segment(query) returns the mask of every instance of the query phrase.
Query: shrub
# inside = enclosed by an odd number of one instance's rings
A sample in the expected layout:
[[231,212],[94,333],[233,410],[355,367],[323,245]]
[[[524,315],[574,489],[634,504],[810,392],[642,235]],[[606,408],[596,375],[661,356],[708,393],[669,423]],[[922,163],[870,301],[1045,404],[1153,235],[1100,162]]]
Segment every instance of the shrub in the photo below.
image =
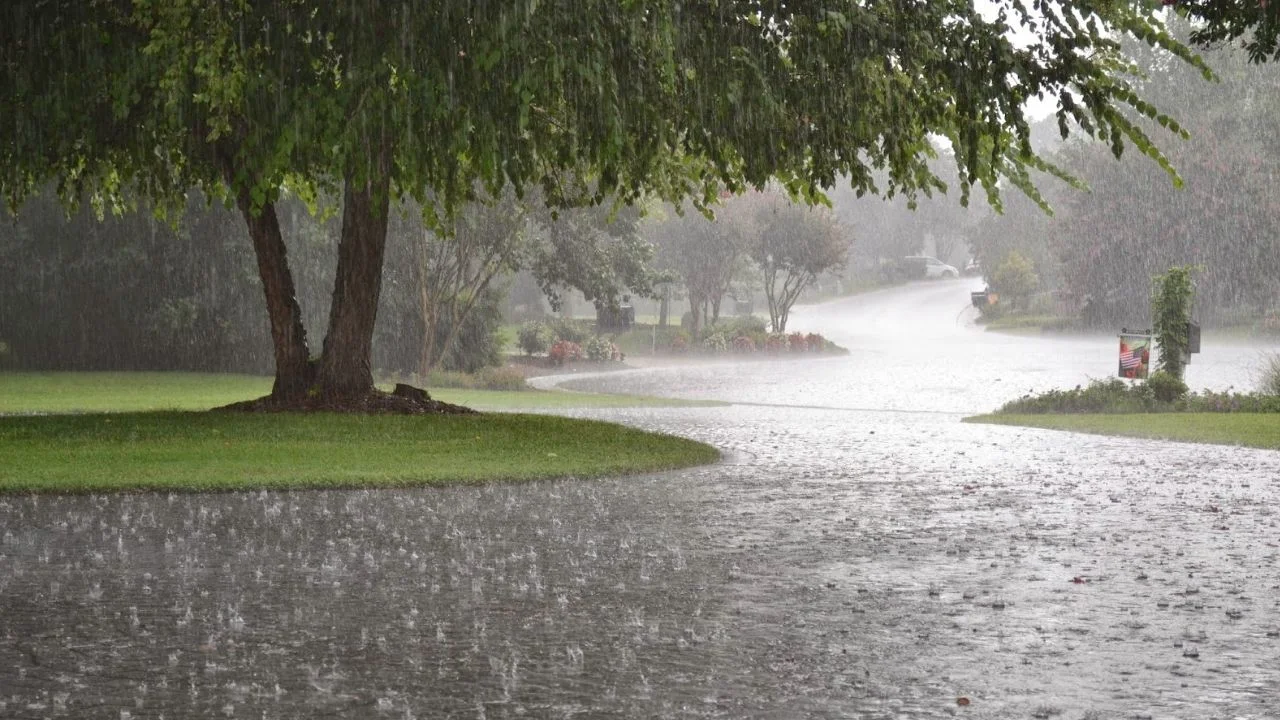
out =
[[522,324],[518,332],[518,344],[520,348],[527,355],[531,355],[546,352],[553,338],[551,329],[541,322],[537,321],[529,321]]
[[765,349],[770,352],[781,352],[788,349],[788,339],[786,335],[781,333],[771,333],[766,338]]
[[[500,365],[502,361],[503,340],[500,331],[502,321],[501,310],[501,294],[491,291],[483,294],[477,303],[463,319],[448,347],[438,359],[437,366],[446,370],[474,373],[486,367]],[[436,326],[436,349],[443,348],[452,328],[442,322]]]
[[1186,396],[1188,388],[1182,379],[1170,372],[1161,370],[1152,374],[1146,382],[1156,400],[1166,403],[1171,403]]
[[991,283],[1001,296],[1006,297],[1013,308],[1025,308],[1031,296],[1039,286],[1039,278],[1031,261],[1016,251],[1011,251],[995,271]]
[[998,412],[1004,413],[1031,414],[1060,413],[1121,413],[1144,412],[1153,409],[1156,400],[1145,383],[1131,386],[1118,378],[1110,378],[1106,380],[1094,380],[1084,387],[1079,386],[1070,390],[1053,390],[1037,395],[1028,395],[1005,404]]
[[[1229,391],[1219,392],[1206,390],[1199,393],[1187,393],[1185,385],[1165,373],[1155,372],[1148,382],[1131,385],[1117,378],[1091,381],[1088,386],[1065,391],[1055,390],[1037,395],[1029,395],[1006,404],[997,412],[1024,414],[1070,413],[1210,412],[1219,413],[1241,412],[1252,413],[1280,413],[1280,396],[1241,393]],[[1166,401],[1161,397],[1173,397]]]
[[817,333],[808,333],[805,338],[807,348],[811,352],[822,352],[827,350],[828,343],[824,337]]
[[674,353],[683,353],[688,351],[689,347],[689,336],[687,332],[681,331],[672,337],[670,344],[670,350]]
[[1264,395],[1271,396],[1280,396],[1280,354],[1273,353],[1267,356],[1262,369],[1259,385],[1259,392]]
[[579,361],[583,359],[583,352],[581,346],[577,343],[566,340],[559,340],[553,344],[548,352],[548,356],[553,364],[558,365],[562,365],[568,362]]
[[808,347],[805,334],[798,332],[792,332],[787,337],[788,349],[793,352],[804,352],[808,350]]
[[734,339],[732,345],[734,352],[742,354],[754,353],[757,349],[756,344],[750,336],[740,335]]
[[553,341],[566,341],[575,344],[580,345],[587,340],[589,333],[580,323],[568,318],[557,318],[548,324],[552,334]]
[[728,337],[735,338],[741,336],[751,337],[768,333],[765,319],[753,316],[744,316],[722,321],[715,326],[716,330],[723,332]]
[[617,350],[613,343],[605,338],[600,336],[597,336],[589,338],[584,347],[586,359],[593,361],[600,362],[612,360]]
[[723,332],[714,332],[706,337],[702,342],[704,348],[708,351],[714,353],[721,353],[727,351],[730,342]]
[[474,373],[466,373],[442,370],[432,370],[425,383],[427,387],[434,388],[483,389],[488,390],[528,390],[525,376],[519,369],[510,367],[488,367]]

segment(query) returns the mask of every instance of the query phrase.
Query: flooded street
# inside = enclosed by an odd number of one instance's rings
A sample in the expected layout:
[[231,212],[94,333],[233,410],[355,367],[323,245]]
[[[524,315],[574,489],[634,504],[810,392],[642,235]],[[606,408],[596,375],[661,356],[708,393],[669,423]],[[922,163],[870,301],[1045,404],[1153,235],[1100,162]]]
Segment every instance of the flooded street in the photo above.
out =
[[[1280,717],[1280,454],[1268,451],[1099,437],[959,422],[1028,391],[1073,385],[1114,372],[1114,338],[1055,339],[992,335],[973,327],[967,304],[971,280],[908,286],[796,310],[795,329],[819,330],[852,351],[847,357],[741,364],[703,363],[575,379],[570,387],[731,401],[726,407],[604,410],[577,413],[693,437],[724,449],[723,464],[651,477],[430,490],[0,498],[0,718],[303,717],[472,718],[542,717],[1244,719]],[[1263,347],[1211,343],[1187,371],[1191,387],[1250,387]]]

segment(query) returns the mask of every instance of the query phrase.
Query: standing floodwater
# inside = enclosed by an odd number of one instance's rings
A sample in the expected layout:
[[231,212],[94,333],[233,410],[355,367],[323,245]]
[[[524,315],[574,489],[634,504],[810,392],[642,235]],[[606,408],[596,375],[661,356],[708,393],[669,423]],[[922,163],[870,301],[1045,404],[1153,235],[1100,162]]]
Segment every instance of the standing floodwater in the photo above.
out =
[[[728,452],[721,465],[656,476],[428,490],[2,498],[0,502],[0,717],[500,717],[1274,718],[1280,703],[1280,456],[1272,452],[959,424],[960,414],[983,411],[1028,389],[1107,374],[1114,357],[1109,339],[1059,340],[990,336],[966,324],[967,280],[916,286],[799,311],[796,326],[819,328],[852,349],[850,357],[735,366],[707,365],[621,374],[589,384],[758,403],[725,407],[594,411],[588,414],[711,441]],[[1191,385],[1245,384],[1259,347],[1208,347],[1189,369]]]

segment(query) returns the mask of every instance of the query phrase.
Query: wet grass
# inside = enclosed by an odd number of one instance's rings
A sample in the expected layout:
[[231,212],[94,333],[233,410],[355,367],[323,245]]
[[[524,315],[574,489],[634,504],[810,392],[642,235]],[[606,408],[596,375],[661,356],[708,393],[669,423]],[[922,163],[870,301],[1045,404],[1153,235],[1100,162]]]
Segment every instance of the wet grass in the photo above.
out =
[[1270,449],[1280,449],[1280,414],[1270,413],[1144,413],[1140,414],[993,414],[965,418],[965,422],[983,423],[1035,427],[1086,433],[1214,444],[1234,445]]
[[[163,372],[104,372],[0,373],[0,414],[46,414],[149,411],[158,410],[205,410],[265,395],[271,388],[271,378],[247,375]],[[433,398],[482,410],[553,410],[558,409],[701,405],[709,404],[650,397],[531,390],[517,391],[498,391],[442,388],[429,390]]]
[[191,412],[131,413],[0,417],[0,492],[92,492],[138,490],[202,491],[300,488],[385,487],[600,476],[663,470],[713,462],[720,456],[714,448],[698,442],[605,423],[542,415],[496,414],[465,416],[370,416],[323,414],[247,414]]
[[1074,318],[1047,314],[1011,314],[980,322],[989,331],[1009,334],[1030,335],[1036,335],[1044,333],[1065,333],[1080,332],[1079,321]]

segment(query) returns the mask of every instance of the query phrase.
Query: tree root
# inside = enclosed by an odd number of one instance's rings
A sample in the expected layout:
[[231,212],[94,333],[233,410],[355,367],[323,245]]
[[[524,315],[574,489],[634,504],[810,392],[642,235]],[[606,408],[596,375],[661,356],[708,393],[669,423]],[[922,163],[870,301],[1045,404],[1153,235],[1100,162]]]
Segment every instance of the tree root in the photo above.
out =
[[238,402],[214,409],[219,412],[331,412],[335,413],[416,415],[427,414],[477,414],[475,410],[462,406],[431,399],[426,390],[403,384],[397,384],[393,392],[387,393],[376,390],[357,396],[337,396],[317,393],[298,398],[281,398],[270,395],[252,400]]

